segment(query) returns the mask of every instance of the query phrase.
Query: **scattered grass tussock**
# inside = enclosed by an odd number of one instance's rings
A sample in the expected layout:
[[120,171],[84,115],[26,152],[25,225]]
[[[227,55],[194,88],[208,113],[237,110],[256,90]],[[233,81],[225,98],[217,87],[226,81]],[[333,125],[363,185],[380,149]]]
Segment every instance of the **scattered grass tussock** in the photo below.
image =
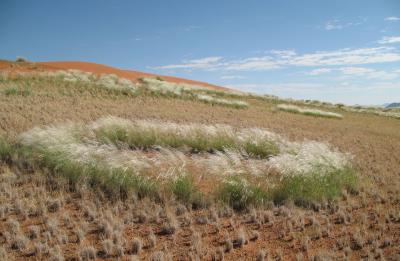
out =
[[[142,87],[148,90],[152,93],[156,95],[172,96],[172,97],[192,99],[201,101],[208,104],[226,106],[240,109],[249,107],[248,103],[240,100],[234,100],[217,97],[220,96],[229,96],[231,93],[220,91],[207,89],[204,87],[183,83],[175,83],[164,81],[159,79],[151,78],[141,78]],[[232,92],[231,96],[240,97],[240,95],[236,95]]]
[[277,108],[282,111],[288,112],[301,114],[313,116],[331,118],[335,118],[342,119],[343,117],[341,114],[325,111],[314,109],[302,107],[299,107],[295,105],[285,104],[281,104],[277,105]]
[[242,209],[251,205],[261,205],[268,201],[282,202],[287,199],[303,204],[336,197],[342,189],[355,185],[355,173],[349,169],[350,163],[348,155],[333,150],[325,144],[314,142],[293,143],[287,141],[278,135],[261,129],[235,129],[227,125],[212,125],[196,124],[178,125],[173,123],[149,121],[131,121],[110,116],[88,124],[69,124],[33,129],[20,135],[19,139],[21,156],[31,165],[43,167],[66,177],[73,183],[87,182],[93,186],[99,186],[113,195],[126,195],[134,191],[140,196],[159,197],[166,194],[174,195],[177,199],[195,206],[203,206],[208,200],[196,186],[194,181],[199,175],[217,185],[213,197],[229,204],[236,209]]

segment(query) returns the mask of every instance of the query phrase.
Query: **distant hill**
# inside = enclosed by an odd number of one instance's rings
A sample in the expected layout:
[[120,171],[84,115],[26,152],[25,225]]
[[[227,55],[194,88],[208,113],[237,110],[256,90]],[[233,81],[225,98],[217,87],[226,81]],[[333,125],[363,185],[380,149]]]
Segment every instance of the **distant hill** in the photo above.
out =
[[179,83],[184,83],[202,86],[209,89],[213,90],[230,90],[227,88],[203,82],[169,76],[159,75],[148,73],[136,71],[120,69],[100,64],[93,63],[89,62],[71,61],[36,62],[15,62],[3,60],[0,59],[0,71],[19,72],[35,72],[46,71],[65,70],[74,69],[93,73],[98,75],[103,74],[114,74],[120,77],[125,78],[137,82],[141,78],[147,77],[154,78],[158,77],[168,82]]
[[385,104],[384,107],[388,109],[393,108],[400,108],[400,103],[391,103],[389,104]]

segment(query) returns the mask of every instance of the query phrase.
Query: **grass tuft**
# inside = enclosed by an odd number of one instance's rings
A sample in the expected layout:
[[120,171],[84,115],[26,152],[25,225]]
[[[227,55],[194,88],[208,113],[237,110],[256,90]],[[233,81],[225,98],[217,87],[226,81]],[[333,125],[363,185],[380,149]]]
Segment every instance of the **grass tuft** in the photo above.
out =
[[21,89],[14,87],[10,87],[3,90],[4,95],[9,96],[17,96],[17,95],[25,97],[29,96],[31,93],[29,89],[27,88]]
[[[262,129],[242,129],[236,130],[226,125],[183,124],[165,123],[146,121],[131,121],[118,118],[105,118],[88,124],[68,124],[43,128],[35,128],[20,135],[19,158],[27,161],[23,164],[31,169],[37,167],[48,170],[54,174],[66,177],[71,185],[86,183],[95,188],[101,188],[107,195],[125,198],[131,193],[137,193],[139,197],[149,197],[162,200],[161,195],[174,195],[178,200],[197,208],[208,205],[208,200],[193,182],[194,175],[200,175],[216,182],[216,191],[212,198],[227,203],[237,210],[260,205],[272,200],[279,204],[289,199],[301,205],[306,205],[315,201],[330,200],[340,195],[343,188],[355,186],[356,176],[349,166],[349,155],[333,150],[326,144],[315,142],[292,143]],[[9,147],[3,146],[4,155],[8,155]]]
[[177,199],[188,204],[189,204],[195,209],[203,207],[206,205],[206,201],[203,194],[200,192],[193,182],[193,178],[189,175],[187,174],[183,174],[174,180],[171,185],[171,189],[172,193],[176,196]]
[[287,112],[295,113],[312,116],[329,118],[333,118],[342,119],[343,115],[337,113],[319,110],[315,109],[300,107],[294,105],[286,104],[280,104],[276,106],[279,110]]
[[312,203],[327,200],[331,200],[340,196],[343,190],[343,189],[354,190],[357,182],[357,177],[353,169],[346,167],[346,168],[333,171],[328,174],[321,175],[317,172],[306,175],[290,176],[284,177],[277,187],[274,188],[272,192],[272,197],[275,203],[281,204],[290,199],[298,205],[309,207]]
[[226,151],[232,149],[247,153],[250,157],[265,158],[279,154],[279,148],[275,137],[267,132],[260,131],[256,132],[251,130],[237,131],[225,125],[209,126],[190,124],[181,125],[170,123],[161,124],[156,122],[142,121],[137,121],[133,122],[114,118],[104,118],[96,123],[95,131],[98,139],[105,143],[111,143],[118,146],[122,144],[126,144],[132,148],[146,149],[156,145],[176,148],[189,147],[194,152]]
[[3,137],[0,136],[0,161],[10,161],[13,150],[13,148],[11,144]]
[[94,187],[99,187],[105,191],[110,197],[119,197],[126,198],[129,193],[136,192],[140,198],[147,197],[159,199],[157,183],[149,179],[144,176],[140,176],[131,169],[113,168],[106,168],[95,163],[83,164],[71,160],[69,155],[61,151],[53,151],[50,149],[42,148],[38,150],[31,147],[25,147],[19,151],[23,156],[21,157],[29,160],[28,164],[35,168],[38,164],[40,168],[45,168],[58,175],[62,176],[68,180],[72,186],[85,182]]
[[259,186],[254,185],[249,183],[245,180],[238,177],[232,177],[221,184],[216,190],[216,197],[223,202],[228,203],[234,210],[240,211],[253,206],[260,206],[267,202],[268,194]]

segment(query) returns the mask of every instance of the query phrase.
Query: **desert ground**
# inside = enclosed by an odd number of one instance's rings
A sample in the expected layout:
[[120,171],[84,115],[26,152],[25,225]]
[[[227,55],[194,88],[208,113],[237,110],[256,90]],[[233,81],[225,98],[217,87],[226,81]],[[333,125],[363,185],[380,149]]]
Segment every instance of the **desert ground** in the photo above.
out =
[[[324,109],[343,115],[341,119],[299,114],[279,110],[276,104],[287,103],[277,99],[263,99],[253,96],[237,98],[249,105],[245,109],[165,95],[132,95],[71,83],[60,85],[55,82],[19,77],[18,73],[32,74],[51,71],[75,69],[96,74],[115,74],[137,83],[139,78],[156,76],[85,63],[72,62],[34,63],[1,61],[0,71],[15,78],[11,80],[4,78],[0,83],[0,134],[12,148],[3,153],[0,170],[0,260],[264,260],[400,260],[400,119],[364,113],[351,112],[336,108]],[[250,204],[237,210],[228,203],[213,201],[199,207],[171,195],[156,198],[126,192],[123,196],[109,196],[103,187],[84,182],[73,184],[57,173],[57,168],[50,168],[29,160],[18,152],[20,135],[36,127],[57,126],[67,123],[91,124],[99,119],[112,116],[132,121],[142,120],[202,125],[224,124],[238,129],[257,128],[270,131],[282,136],[289,142],[315,141],[327,144],[341,152],[351,155],[351,165],[357,177],[357,184],[351,189],[343,188],[339,196],[302,204],[289,199],[282,202],[271,200],[258,204]],[[161,76],[163,81],[198,85],[210,90],[226,91],[216,86],[177,78]],[[212,193],[214,182],[213,177],[197,184],[204,194]]]

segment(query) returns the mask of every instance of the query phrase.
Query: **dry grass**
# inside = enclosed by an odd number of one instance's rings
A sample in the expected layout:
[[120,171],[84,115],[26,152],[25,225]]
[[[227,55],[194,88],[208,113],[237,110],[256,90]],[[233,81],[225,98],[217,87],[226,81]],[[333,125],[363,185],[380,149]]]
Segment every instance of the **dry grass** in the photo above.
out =
[[152,94],[185,99],[193,99],[197,100],[213,105],[218,105],[236,108],[240,109],[246,108],[250,105],[246,102],[241,100],[234,100],[218,97],[221,96],[225,97],[228,96],[232,96],[238,98],[240,98],[245,95],[233,92],[229,92],[214,90],[208,90],[200,86],[193,85],[184,83],[173,83],[165,81],[161,79],[149,78],[144,78],[140,80],[142,88],[150,91]]
[[314,109],[302,107],[299,107],[295,105],[285,104],[280,104],[276,106],[279,110],[287,112],[302,114],[312,116],[322,117],[331,118],[335,118],[342,119],[343,117],[342,115],[337,113],[325,111]]
[[[232,215],[222,207],[190,211],[178,216],[174,211],[182,206],[171,200],[163,205],[151,201],[132,198],[112,201],[106,199],[101,191],[87,190],[84,184],[71,191],[63,180],[41,172],[15,174],[6,166],[2,165],[0,199],[5,212],[0,220],[0,239],[2,243],[2,256],[6,255],[13,260],[49,260],[57,257],[68,260],[80,258],[85,259],[95,258],[108,260],[120,258],[125,259],[135,257],[146,260],[161,254],[170,256],[173,260],[184,259],[189,255],[206,260],[223,256],[225,260],[241,259],[272,258],[294,259],[300,252],[306,258],[327,254],[338,259],[346,254],[353,260],[369,255],[395,259],[399,241],[397,232],[400,225],[395,219],[386,220],[381,214],[396,207],[396,201],[390,200],[386,202],[367,206],[358,205],[363,196],[353,196],[349,199],[327,204],[316,211],[311,209],[300,209],[289,206],[273,207],[269,210],[255,209],[248,213]],[[53,212],[46,210],[38,213],[35,208],[50,197],[60,202],[60,207]],[[344,223],[337,222],[338,217],[342,211],[353,218]],[[209,216],[208,223],[196,221]],[[93,213],[93,217],[84,213],[90,208]],[[374,202],[373,195],[368,195],[368,201]],[[141,216],[146,215],[145,221]],[[324,230],[329,229],[328,235]],[[364,221],[360,221],[365,216]]]
[[[174,122],[179,123],[228,124],[237,129],[254,127],[266,129],[286,137],[290,141],[312,140],[329,143],[341,151],[350,152],[354,157],[353,162],[360,176],[360,189],[357,194],[345,193],[335,201],[316,203],[309,209],[295,207],[290,201],[284,206],[276,207],[269,203],[270,209],[255,209],[256,213],[233,213],[228,208],[217,205],[209,209],[190,210],[179,216],[175,216],[175,209],[182,206],[173,200],[162,203],[132,197],[125,199],[108,199],[103,190],[92,191],[85,182],[74,187],[45,169],[34,172],[26,165],[16,166],[8,163],[19,158],[9,157],[8,148],[1,150],[3,163],[0,168],[0,260],[7,256],[12,260],[44,260],[60,256],[70,260],[95,253],[98,259],[134,258],[129,252],[133,247],[132,238],[142,240],[142,247],[138,257],[142,260],[163,256],[178,260],[201,255],[203,260],[211,260],[212,256],[233,260],[262,258],[266,252],[265,258],[281,258],[285,260],[292,260],[301,256],[307,259],[333,256],[339,259],[357,260],[370,257],[397,260],[399,251],[399,202],[400,122],[395,119],[366,114],[343,112],[345,117],[339,121],[287,113],[276,113],[274,109],[278,102],[272,99],[244,98],[250,105],[247,110],[235,110],[229,107],[212,106],[192,100],[174,99],[164,97],[125,95],[81,83],[45,84],[38,79],[31,79],[26,86],[20,81],[13,82],[16,88],[28,88],[30,95],[0,95],[0,133],[14,144],[18,135],[38,125],[46,126],[63,124],[67,121],[89,123],[97,119],[111,115],[135,121],[139,119]],[[238,242],[243,231],[249,241],[240,248],[234,248],[233,241]],[[160,235],[162,227],[175,223],[174,234]],[[19,233],[10,233],[8,226],[19,227]],[[250,240],[254,230],[260,232],[257,240]],[[102,255],[103,241],[109,252],[108,256]],[[1,91],[11,86],[2,82],[0,86]],[[196,222],[206,215],[208,222]],[[52,236],[51,231],[61,236]],[[31,226],[39,226],[39,231]],[[222,254],[221,248],[228,251]]]
[[176,182],[182,177],[191,176],[201,188],[204,181],[214,182],[217,196],[238,209],[242,209],[252,205],[262,205],[268,200],[280,203],[289,199],[301,204],[309,204],[315,201],[330,200],[340,195],[342,189],[355,187],[356,180],[348,155],[332,150],[323,143],[312,142],[292,143],[277,135],[261,129],[235,129],[227,125],[181,124],[166,122],[142,121],[131,121],[113,117],[107,117],[86,125],[72,124],[33,129],[20,135],[17,164],[22,160],[26,164],[52,170],[55,175],[62,175],[74,183],[87,182],[95,186],[99,186],[114,194],[127,196],[134,191],[141,197],[146,196],[156,197],[167,192],[161,188],[165,184],[175,183],[173,191],[176,196],[184,201],[198,204],[197,189],[187,182]]

